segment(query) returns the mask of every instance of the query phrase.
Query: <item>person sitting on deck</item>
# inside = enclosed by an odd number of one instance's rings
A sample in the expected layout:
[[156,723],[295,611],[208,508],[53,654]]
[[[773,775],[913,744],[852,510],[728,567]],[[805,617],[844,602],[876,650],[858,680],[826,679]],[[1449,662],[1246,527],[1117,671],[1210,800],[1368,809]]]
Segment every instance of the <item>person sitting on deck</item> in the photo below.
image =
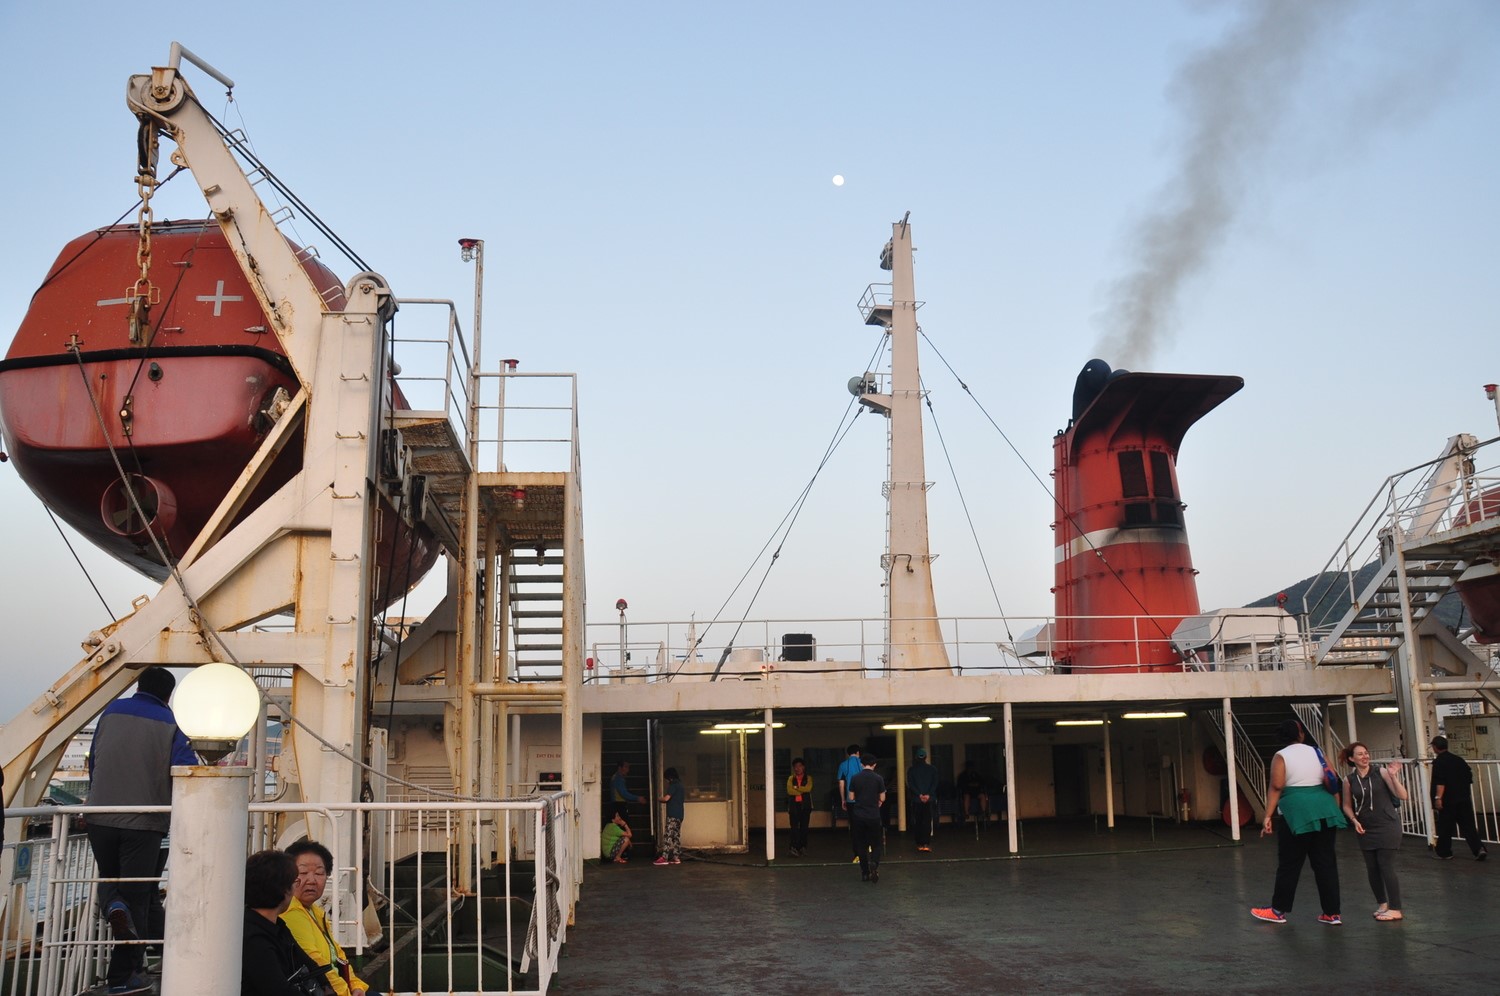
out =
[[605,825],[601,834],[601,862],[627,863],[629,850],[632,844],[632,835],[629,825],[620,813],[615,813],[610,822]]
[[973,816],[982,822],[988,821],[989,809],[989,797],[985,787],[985,780],[979,772],[975,761],[968,760],[958,778],[956,784],[960,802],[959,820],[962,822]]
[[298,945],[281,916],[290,906],[297,877],[296,860],[283,851],[267,850],[249,856],[245,864],[243,945],[241,964],[240,996],[303,996],[311,991],[327,995],[333,992],[323,981],[323,972]]
[[317,965],[335,996],[364,996],[370,988],[354,971],[344,950],[333,937],[328,913],[319,902],[325,893],[334,864],[333,856],[327,847],[315,841],[304,839],[290,844],[284,851],[296,861],[297,875],[290,904],[281,916],[298,945]]

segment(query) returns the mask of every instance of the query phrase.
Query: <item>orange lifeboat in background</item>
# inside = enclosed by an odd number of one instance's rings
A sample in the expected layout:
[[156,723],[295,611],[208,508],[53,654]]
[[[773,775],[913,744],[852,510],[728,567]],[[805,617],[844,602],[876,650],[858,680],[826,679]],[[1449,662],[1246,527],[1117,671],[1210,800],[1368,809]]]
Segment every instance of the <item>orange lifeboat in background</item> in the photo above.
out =
[[[1475,560],[1455,581],[1455,588],[1474,625],[1473,639],[1480,644],[1500,643],[1500,562],[1500,549],[1489,551],[1487,556]],[[1455,516],[1454,525],[1459,528],[1487,521],[1493,523],[1500,515],[1500,488],[1490,488],[1468,502]]]
[[[157,224],[152,231],[150,280],[153,290],[149,328],[132,340],[129,298],[140,274],[135,226],[114,226],[80,236],[64,248],[35,295],[0,369],[0,423],[9,455],[22,479],[55,514],[110,555],[158,581],[170,572],[151,539],[154,533],[174,563],[197,537],[274,424],[275,406],[296,395],[299,382],[217,223],[199,221]],[[437,558],[438,544],[426,528],[412,528],[387,504],[378,513],[395,519],[396,528],[375,530],[383,539],[376,558],[386,575],[415,584]],[[302,435],[294,434],[238,515],[242,518],[295,476],[302,463]],[[343,284],[326,266],[300,252],[303,268],[334,311],[344,307]],[[406,406],[393,383],[397,407]],[[383,585],[395,597],[405,590]]]

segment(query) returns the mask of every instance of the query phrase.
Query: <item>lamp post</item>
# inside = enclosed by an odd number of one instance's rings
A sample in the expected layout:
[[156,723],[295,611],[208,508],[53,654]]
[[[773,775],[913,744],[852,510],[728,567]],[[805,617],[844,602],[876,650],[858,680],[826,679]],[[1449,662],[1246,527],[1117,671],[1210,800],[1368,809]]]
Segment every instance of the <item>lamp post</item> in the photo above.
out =
[[244,894],[244,866],[248,826],[248,784],[253,768],[210,766],[229,753],[260,717],[260,695],[253,679],[237,665],[216,662],[197,667],[178,684],[172,704],[178,724],[206,765],[172,767],[173,793],[169,859],[171,894],[167,907],[161,996],[236,996],[240,990]]

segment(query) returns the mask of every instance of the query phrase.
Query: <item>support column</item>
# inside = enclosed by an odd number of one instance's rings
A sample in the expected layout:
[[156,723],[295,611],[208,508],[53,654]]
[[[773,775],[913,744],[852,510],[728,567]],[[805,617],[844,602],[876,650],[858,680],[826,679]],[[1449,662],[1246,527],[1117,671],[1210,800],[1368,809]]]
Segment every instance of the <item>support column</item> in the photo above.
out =
[[904,738],[905,731],[898,729],[896,735],[897,768],[896,775],[897,780],[898,812],[898,832],[905,833],[907,829],[907,800],[904,795],[906,780],[907,765]]
[[1226,763],[1228,779],[1228,790],[1231,833],[1232,839],[1237,842],[1241,840],[1241,831],[1238,801],[1239,796],[1234,731],[1234,720],[1230,698],[1226,697],[1222,700],[1222,709],[1224,724],[1224,736],[1226,748]]
[[1345,696],[1346,715],[1350,744],[1358,739],[1354,697],[1351,693]]
[[1103,719],[1104,768],[1106,785],[1106,805],[1107,827],[1112,830],[1115,826],[1115,804],[1113,793],[1111,726],[1109,715],[1105,712]]
[[763,763],[766,831],[765,851],[767,863],[775,859],[775,817],[773,709],[765,708],[763,717],[764,728],[764,758]]
[[249,767],[173,766],[173,796],[169,859],[174,884],[172,901],[166,907],[165,936],[172,940],[164,946],[161,996],[239,996],[243,937],[245,842],[248,830]]
[[1018,827],[1016,797],[1012,703],[1008,701],[1003,704],[1004,737],[1007,792],[1006,790],[1007,808],[1008,838],[1009,853],[1018,853]]

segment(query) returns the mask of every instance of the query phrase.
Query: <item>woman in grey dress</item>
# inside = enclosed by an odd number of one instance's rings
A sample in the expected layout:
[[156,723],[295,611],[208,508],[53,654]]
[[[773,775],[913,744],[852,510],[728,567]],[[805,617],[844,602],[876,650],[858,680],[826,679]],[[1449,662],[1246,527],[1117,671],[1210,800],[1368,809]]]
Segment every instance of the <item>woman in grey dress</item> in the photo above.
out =
[[1373,917],[1380,921],[1403,920],[1399,884],[1395,863],[1402,834],[1402,825],[1399,804],[1409,796],[1400,778],[1401,763],[1398,759],[1383,765],[1372,765],[1368,746],[1356,741],[1345,748],[1341,755],[1344,763],[1353,769],[1345,780],[1342,796],[1342,807],[1356,832],[1367,870],[1369,882],[1378,905]]

